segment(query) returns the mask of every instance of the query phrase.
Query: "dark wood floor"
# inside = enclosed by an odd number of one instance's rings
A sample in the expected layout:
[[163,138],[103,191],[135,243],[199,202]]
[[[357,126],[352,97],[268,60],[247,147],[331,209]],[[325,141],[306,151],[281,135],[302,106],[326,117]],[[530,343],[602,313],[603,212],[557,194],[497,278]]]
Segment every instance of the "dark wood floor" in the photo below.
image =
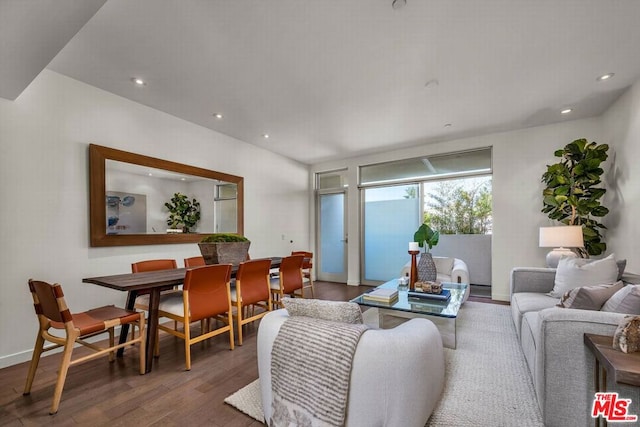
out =
[[[21,396],[29,363],[23,363],[0,370],[0,426],[43,425],[76,425],[199,426],[258,426],[262,425],[223,402],[224,398],[257,378],[256,340],[257,324],[244,326],[244,345],[229,351],[227,335],[217,337],[192,347],[192,371],[184,371],[184,350],[182,340],[161,333],[160,345],[161,357],[154,360],[153,372],[139,376],[137,369],[137,348],[127,349],[124,358],[110,364],[106,358],[99,358],[70,368],[58,413],[52,416],[48,414],[60,359],[59,354],[43,358],[40,363],[30,396]],[[316,282],[316,297],[328,300],[348,300],[364,292],[369,287],[322,282]],[[489,298],[470,298],[475,301],[490,302]]]

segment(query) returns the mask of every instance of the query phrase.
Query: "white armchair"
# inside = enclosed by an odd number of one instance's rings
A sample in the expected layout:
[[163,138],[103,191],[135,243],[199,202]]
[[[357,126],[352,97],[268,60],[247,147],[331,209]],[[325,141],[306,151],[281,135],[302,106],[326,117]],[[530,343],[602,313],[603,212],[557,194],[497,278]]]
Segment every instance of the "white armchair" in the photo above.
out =
[[[441,257],[433,256],[433,259],[436,266],[437,276],[437,281],[444,282],[463,283],[470,284],[469,271],[466,263],[461,259],[449,257]],[[399,277],[403,277],[410,272],[410,261],[403,266]],[[463,302],[467,301],[470,291],[470,287],[467,287]],[[419,263],[419,255],[417,260]]]
[[[435,325],[427,319],[413,319],[392,329],[372,329],[365,332],[359,340],[353,360],[345,423],[348,427],[390,426],[423,427],[439,400],[444,386],[444,357],[441,337]],[[265,419],[269,420],[272,414],[271,361],[271,352],[274,341],[281,326],[289,316],[286,308],[268,313],[261,321],[258,332],[257,345],[259,378]]]

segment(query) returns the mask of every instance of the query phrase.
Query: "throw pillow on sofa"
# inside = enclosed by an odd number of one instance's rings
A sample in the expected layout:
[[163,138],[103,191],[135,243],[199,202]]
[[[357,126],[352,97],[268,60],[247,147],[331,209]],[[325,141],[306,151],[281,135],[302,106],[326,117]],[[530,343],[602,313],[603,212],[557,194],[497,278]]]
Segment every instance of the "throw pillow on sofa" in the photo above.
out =
[[452,270],[455,259],[450,257],[433,257],[434,265],[435,263],[437,273],[446,274],[450,274]]
[[604,284],[580,287],[572,289],[564,294],[558,306],[560,307],[587,310],[600,310],[604,303],[608,301],[613,295],[622,289],[624,285],[622,281],[619,281],[613,284]]
[[618,268],[613,253],[607,257],[602,259],[593,261],[581,258],[561,258],[558,264],[555,277],[554,288],[548,295],[556,298],[560,298],[567,292],[577,287],[604,284],[611,284],[617,282],[618,272]]
[[601,311],[612,312],[635,315],[640,315],[640,285],[627,285],[617,292],[602,306]]

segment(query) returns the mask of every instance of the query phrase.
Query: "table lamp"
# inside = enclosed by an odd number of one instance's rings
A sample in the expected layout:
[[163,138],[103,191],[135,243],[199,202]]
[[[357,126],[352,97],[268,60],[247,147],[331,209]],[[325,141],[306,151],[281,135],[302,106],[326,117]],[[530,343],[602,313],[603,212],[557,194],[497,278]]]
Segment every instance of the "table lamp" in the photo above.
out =
[[547,267],[556,268],[561,257],[577,257],[577,254],[568,248],[584,247],[582,226],[578,225],[576,226],[568,226],[540,227],[539,232],[539,247],[550,247],[554,248],[546,256]]

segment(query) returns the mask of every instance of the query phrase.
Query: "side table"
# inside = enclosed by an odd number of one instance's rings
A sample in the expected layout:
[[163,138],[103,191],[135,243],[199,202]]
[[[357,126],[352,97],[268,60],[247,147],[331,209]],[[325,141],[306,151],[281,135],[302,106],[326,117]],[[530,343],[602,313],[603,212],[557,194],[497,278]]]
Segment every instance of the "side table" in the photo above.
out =
[[[584,333],[584,342],[587,348],[591,351],[595,358],[594,375],[594,385],[596,393],[601,392],[606,392],[607,375],[611,376],[616,383],[621,384],[625,384],[640,387],[640,352],[632,353],[624,353],[613,348],[613,337]],[[600,426],[600,418],[595,418],[595,427]],[[607,421],[603,419],[604,425],[607,426]]]

